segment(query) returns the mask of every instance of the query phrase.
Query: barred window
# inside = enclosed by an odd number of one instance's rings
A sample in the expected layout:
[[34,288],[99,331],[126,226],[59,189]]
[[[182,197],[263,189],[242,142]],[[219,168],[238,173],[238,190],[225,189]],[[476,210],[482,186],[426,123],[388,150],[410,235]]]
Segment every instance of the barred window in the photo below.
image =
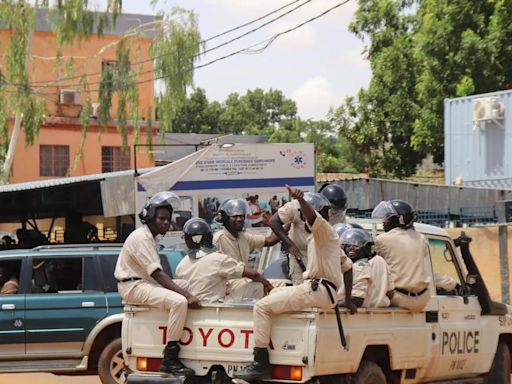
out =
[[130,169],[130,153],[125,153],[121,147],[109,146],[102,146],[102,172],[112,172],[117,171],[126,170]]
[[40,176],[56,176],[61,177],[65,176],[69,168],[69,146],[65,145],[40,145]]

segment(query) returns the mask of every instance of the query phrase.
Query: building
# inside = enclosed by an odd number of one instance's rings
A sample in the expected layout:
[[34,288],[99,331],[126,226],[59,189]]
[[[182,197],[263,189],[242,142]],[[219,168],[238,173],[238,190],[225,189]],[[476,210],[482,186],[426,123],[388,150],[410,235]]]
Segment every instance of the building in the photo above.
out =
[[[93,112],[83,147],[83,155],[79,161],[74,161],[79,150],[82,136],[82,124],[79,117],[86,95],[81,94],[77,85],[81,75],[86,74],[92,90],[97,89],[102,72],[107,66],[116,66],[116,44],[122,36],[135,27],[155,21],[154,16],[123,14],[118,17],[115,28],[106,32],[101,38],[95,35],[73,46],[64,46],[61,51],[62,58],[73,57],[74,63],[72,77],[44,89],[47,101],[47,116],[42,124],[38,138],[34,145],[25,147],[23,133],[19,137],[9,182],[14,183],[60,177],[68,175],[74,176],[132,169],[136,160],[133,152],[134,136],[134,128],[129,123],[128,134],[129,153],[123,152],[121,137],[116,128],[116,117],[117,101],[114,97],[111,113],[112,119],[104,129],[99,127]],[[40,11],[37,16],[36,27],[32,42],[32,56],[30,66],[30,83],[35,84],[46,84],[70,76],[63,68],[57,69],[55,63],[57,52],[56,37],[44,11]],[[152,69],[149,50],[152,35],[132,39],[130,62],[145,62],[137,67],[137,71],[150,73]],[[139,85],[139,116],[145,116],[148,110],[153,110],[153,99],[154,87],[153,82],[147,82]],[[147,167],[155,165],[151,157],[137,155],[138,167]],[[149,134],[142,120],[140,142],[145,142],[148,133],[152,140],[156,134],[155,126]],[[0,29],[0,45],[4,47],[9,38],[9,30]],[[98,96],[98,91],[89,93],[94,106]],[[9,119],[9,127],[11,132],[14,119]],[[5,62],[0,61],[0,73]]]
[[448,185],[467,186],[512,190],[512,90],[503,91],[445,100],[444,122],[445,142],[445,183]]

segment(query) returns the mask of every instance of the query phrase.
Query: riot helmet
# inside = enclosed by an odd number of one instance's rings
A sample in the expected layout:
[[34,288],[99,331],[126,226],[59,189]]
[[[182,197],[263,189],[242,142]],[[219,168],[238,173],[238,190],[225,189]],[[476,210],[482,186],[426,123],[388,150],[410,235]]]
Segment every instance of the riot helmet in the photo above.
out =
[[[316,211],[321,214],[324,219],[328,220],[328,210],[330,209],[331,205],[329,201],[326,197],[319,193],[309,192],[305,192],[303,197],[306,202]],[[294,208],[301,210],[300,209],[300,205],[298,201],[294,199]]]
[[409,203],[403,200],[396,199],[394,200],[381,201],[372,212],[372,219],[382,219],[384,228],[386,232],[396,227],[398,227],[406,229],[412,227],[416,217],[414,209]]
[[344,232],[349,229],[353,228],[364,229],[362,226],[356,223],[338,223],[333,225],[333,228],[337,233],[340,237],[340,244],[341,242],[341,237]]
[[360,259],[360,258],[371,257],[371,248],[373,245],[373,241],[371,236],[366,230],[357,228],[350,228],[343,232],[340,238],[340,243],[348,257],[354,261]]
[[[209,225],[204,219],[198,218],[190,218],[185,224],[183,228],[184,237],[187,247],[191,250],[198,250],[202,248],[207,248],[209,249],[213,247],[212,242],[213,235],[211,229]],[[189,256],[193,254],[193,257],[195,257],[196,252],[191,252]]]
[[331,204],[331,210],[340,211],[346,211],[347,207],[347,196],[344,190],[338,185],[334,184],[330,184],[321,189],[321,194],[327,198]]
[[155,218],[157,209],[161,207],[167,208],[172,216],[173,210],[181,206],[181,201],[179,197],[174,193],[169,191],[164,191],[156,194],[149,199],[146,203],[143,209],[139,214],[139,218],[141,222],[146,224]]
[[[217,219],[220,222],[226,227],[233,230],[237,232],[243,230],[244,225],[246,216],[249,211],[248,205],[246,201],[242,199],[230,199],[223,202],[219,208],[219,213]],[[239,217],[243,217],[243,220],[233,220]],[[230,218],[234,218],[231,221]]]

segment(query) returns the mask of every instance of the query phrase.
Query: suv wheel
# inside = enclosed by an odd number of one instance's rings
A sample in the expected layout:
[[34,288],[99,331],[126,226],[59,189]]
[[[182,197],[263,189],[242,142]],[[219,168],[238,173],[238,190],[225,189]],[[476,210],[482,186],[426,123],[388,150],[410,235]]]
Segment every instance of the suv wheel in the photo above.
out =
[[125,367],[122,351],[121,337],[112,341],[105,347],[100,356],[98,362],[98,374],[102,384],[121,384],[125,383],[124,369]]

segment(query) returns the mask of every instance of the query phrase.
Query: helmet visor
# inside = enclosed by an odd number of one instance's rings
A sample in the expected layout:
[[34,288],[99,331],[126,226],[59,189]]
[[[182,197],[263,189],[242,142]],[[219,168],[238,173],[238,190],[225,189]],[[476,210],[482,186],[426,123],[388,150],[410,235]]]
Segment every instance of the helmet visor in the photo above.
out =
[[151,199],[147,202],[146,206],[148,206],[153,205],[158,206],[162,205],[166,203],[172,206],[173,209],[177,209],[181,207],[181,200],[175,193],[168,191],[164,191],[158,193],[151,197]]
[[352,245],[360,247],[372,241],[371,236],[365,230],[354,228],[350,228],[352,229],[348,229],[341,235],[340,242],[343,245]]
[[226,201],[221,205],[220,210],[224,211],[227,216],[238,216],[243,215],[243,216],[247,215],[248,211],[248,205],[244,200],[240,199],[231,199]]
[[321,194],[317,193],[308,192],[304,193],[304,200],[310,204],[315,211],[320,211],[325,207],[331,207],[331,204],[327,198]]
[[371,215],[372,219],[376,219],[385,220],[393,216],[398,216],[397,212],[393,206],[390,201],[381,201],[373,210]]

